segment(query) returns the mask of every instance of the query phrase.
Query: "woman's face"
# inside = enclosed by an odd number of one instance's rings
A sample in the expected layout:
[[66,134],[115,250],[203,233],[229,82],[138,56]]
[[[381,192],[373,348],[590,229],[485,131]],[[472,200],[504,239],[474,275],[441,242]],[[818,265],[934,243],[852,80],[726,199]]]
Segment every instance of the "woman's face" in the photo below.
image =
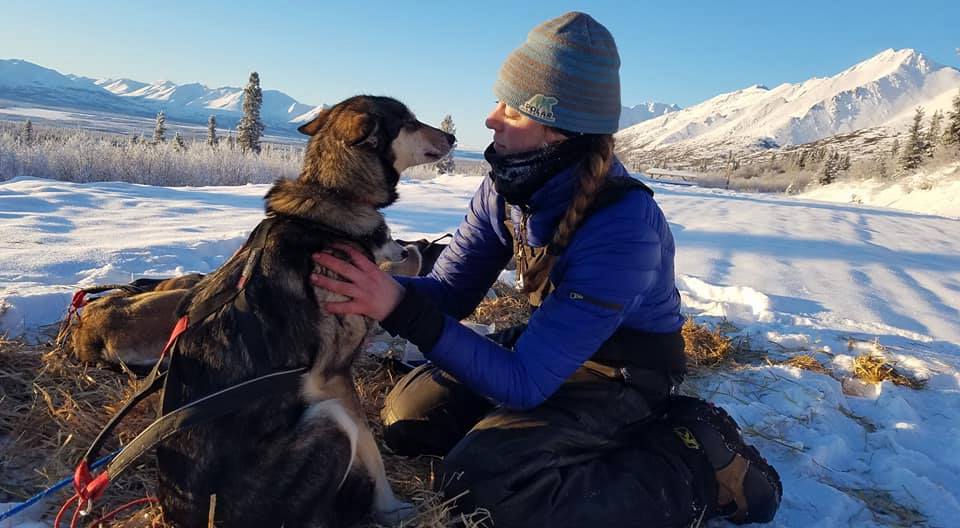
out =
[[556,142],[563,141],[566,137],[552,129],[535,121],[513,108],[502,102],[498,102],[485,121],[485,126],[493,131],[494,150],[498,155],[511,154],[535,150]]

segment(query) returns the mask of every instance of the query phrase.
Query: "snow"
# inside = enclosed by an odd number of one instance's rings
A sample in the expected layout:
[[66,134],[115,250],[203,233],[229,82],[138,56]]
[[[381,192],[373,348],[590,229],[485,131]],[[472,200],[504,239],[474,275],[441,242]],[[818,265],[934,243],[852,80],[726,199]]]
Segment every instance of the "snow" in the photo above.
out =
[[923,169],[916,173],[896,181],[887,181],[872,179],[865,182],[838,182],[829,185],[816,187],[801,194],[800,197],[814,200],[879,206],[956,218],[960,218],[960,203],[957,199],[960,195],[960,161],[935,169]]
[[[677,240],[677,282],[687,314],[701,322],[727,325],[759,355],[736,369],[722,369],[688,380],[687,385],[727,409],[741,423],[746,435],[779,470],[786,493],[774,526],[886,526],[909,523],[877,505],[887,501],[918,511],[928,526],[953,526],[960,514],[960,435],[956,434],[960,413],[960,220],[881,207],[651,183]],[[268,186],[168,188],[115,183],[77,184],[23,177],[0,185],[0,330],[29,337],[41,326],[58,321],[75,287],[134,278],[213,270],[239,246],[262,215],[262,197]],[[427,181],[402,180],[399,202],[385,211],[397,238],[433,237],[456,229],[480,177],[446,176]],[[867,353],[882,354],[906,373],[928,382],[919,391],[889,383],[872,385],[849,378],[855,356]],[[812,355],[833,372],[829,376],[776,363],[800,353]]]
[[86,115],[73,112],[68,112],[56,110],[40,108],[14,107],[0,107],[0,114],[5,115],[29,118],[37,118],[51,120],[74,120],[87,117]]
[[57,87],[72,86],[76,84],[74,80],[62,75],[54,70],[50,69],[19,59],[0,59],[0,86],[35,86],[39,85]]

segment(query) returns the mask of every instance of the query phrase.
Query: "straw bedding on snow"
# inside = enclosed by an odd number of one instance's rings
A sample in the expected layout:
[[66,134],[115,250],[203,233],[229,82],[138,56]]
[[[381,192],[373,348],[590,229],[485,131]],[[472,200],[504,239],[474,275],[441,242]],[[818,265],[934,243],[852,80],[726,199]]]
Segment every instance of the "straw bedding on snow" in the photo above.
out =
[[[0,502],[22,501],[71,473],[80,456],[112,414],[135,393],[139,381],[133,375],[80,364],[51,345],[29,346],[17,341],[0,340]],[[410,458],[395,456],[380,444],[389,478],[398,495],[417,504],[420,514],[408,525],[435,528],[458,526],[470,527],[490,525],[488,514],[481,510],[468,515],[453,511],[451,502],[432,490],[433,469],[439,459],[431,457]],[[690,366],[694,372],[736,365],[735,359],[742,346],[729,338],[722,326],[712,329],[688,319],[683,329]],[[356,364],[357,388],[371,427],[379,441],[382,427],[379,414],[385,396],[401,376],[389,363],[365,354]],[[484,300],[470,319],[480,324],[495,324],[498,330],[526,322],[531,312],[526,300],[510,286],[498,282],[494,287],[498,297]],[[153,453],[149,454],[109,488],[98,509],[99,514],[126,502],[152,494],[156,478]],[[159,409],[159,399],[155,395],[144,402],[124,421],[117,434],[120,443],[128,441],[154,419]],[[107,525],[120,527],[164,526],[158,507],[149,505],[120,515]],[[382,335],[376,338],[387,346],[386,356],[400,355],[405,342]],[[47,506],[50,517],[69,494],[65,489]],[[790,364],[816,370],[814,366],[797,356]],[[115,438],[105,447],[104,454],[113,451],[119,444]]]
[[[50,345],[28,346],[18,341],[0,340],[0,502],[20,502],[71,474],[80,457],[112,414],[133,395],[139,382],[131,375],[80,364]],[[430,457],[410,458],[391,455],[381,444],[389,480],[398,495],[417,504],[420,514],[408,525],[435,528],[458,526],[471,527],[484,525],[485,512],[480,511],[467,515],[452,511],[452,502],[431,490],[432,468],[437,460]],[[365,355],[356,365],[357,386],[370,424],[378,440],[382,434],[379,413],[383,399],[400,375],[391,366]],[[153,454],[148,452],[137,466],[130,469],[107,490],[96,511],[99,516],[120,505],[152,494],[156,477]],[[159,398],[151,396],[129,415],[117,431],[120,441],[127,442],[153,420],[159,409]],[[119,527],[164,526],[158,507],[148,505],[124,513],[106,525]],[[59,506],[72,492],[65,489],[45,506],[50,522]],[[120,445],[113,439],[104,449],[104,454],[111,452]]]

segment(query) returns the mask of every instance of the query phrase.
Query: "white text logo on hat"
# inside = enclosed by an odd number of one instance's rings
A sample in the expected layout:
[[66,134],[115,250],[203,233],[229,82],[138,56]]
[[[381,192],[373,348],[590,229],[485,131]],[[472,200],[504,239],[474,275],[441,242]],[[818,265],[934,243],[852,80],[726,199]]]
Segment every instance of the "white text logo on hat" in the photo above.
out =
[[536,94],[520,106],[519,110],[538,118],[551,122],[555,121],[555,116],[553,112],[553,106],[558,103],[558,98],[541,94]]

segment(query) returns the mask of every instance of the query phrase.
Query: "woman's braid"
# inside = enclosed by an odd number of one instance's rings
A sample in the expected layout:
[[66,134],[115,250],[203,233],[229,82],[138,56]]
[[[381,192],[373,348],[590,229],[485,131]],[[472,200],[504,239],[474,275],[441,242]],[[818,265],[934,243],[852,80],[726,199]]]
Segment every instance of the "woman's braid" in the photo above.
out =
[[557,227],[546,256],[528,269],[524,277],[525,293],[536,291],[547,279],[558,254],[564,250],[578,228],[585,214],[593,202],[609,171],[613,159],[614,141],[612,134],[596,135],[581,165],[576,194]]

